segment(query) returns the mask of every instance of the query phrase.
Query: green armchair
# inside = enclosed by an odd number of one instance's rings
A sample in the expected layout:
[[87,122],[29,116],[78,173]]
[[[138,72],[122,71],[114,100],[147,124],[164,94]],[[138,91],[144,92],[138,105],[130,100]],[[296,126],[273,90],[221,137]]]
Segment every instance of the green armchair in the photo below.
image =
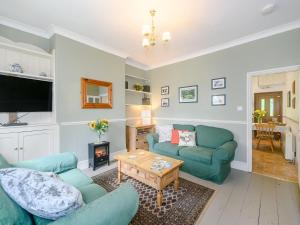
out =
[[63,154],[54,155],[35,160],[19,162],[11,165],[0,154],[0,168],[15,167],[28,168],[46,172],[55,172],[61,179],[77,188],[81,191],[85,205],[73,213],[70,214],[55,221],[48,220],[30,214],[19,206],[12,200],[8,197],[0,185],[0,225],[12,224],[17,225],[87,225],[128,225],[138,210],[139,202],[139,198],[138,194],[131,184],[127,183],[123,184],[115,190],[109,193],[107,193],[105,189],[94,183],[92,179],[86,175],[77,168],[77,157],[72,153],[61,153]]

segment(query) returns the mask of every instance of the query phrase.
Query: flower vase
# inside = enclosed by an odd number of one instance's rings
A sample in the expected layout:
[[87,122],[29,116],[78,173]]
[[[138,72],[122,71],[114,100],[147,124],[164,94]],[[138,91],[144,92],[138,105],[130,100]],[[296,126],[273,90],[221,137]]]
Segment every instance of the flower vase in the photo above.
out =
[[258,123],[262,123],[262,118],[260,116],[258,119]]
[[102,143],[103,142],[102,139],[102,134],[100,133],[98,133],[98,143]]

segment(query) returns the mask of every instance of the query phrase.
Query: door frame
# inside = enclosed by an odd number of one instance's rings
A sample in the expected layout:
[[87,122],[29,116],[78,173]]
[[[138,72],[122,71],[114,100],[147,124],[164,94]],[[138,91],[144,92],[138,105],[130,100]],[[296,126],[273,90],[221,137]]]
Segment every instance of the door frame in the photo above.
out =
[[[288,72],[300,70],[300,65],[295,65],[293,66],[281,67],[264,70],[249,72],[247,74],[247,170],[252,173],[252,115],[253,109],[252,104],[253,106],[252,89],[252,78],[256,76],[264,76],[277,73]],[[285,97],[284,95],[283,98]]]

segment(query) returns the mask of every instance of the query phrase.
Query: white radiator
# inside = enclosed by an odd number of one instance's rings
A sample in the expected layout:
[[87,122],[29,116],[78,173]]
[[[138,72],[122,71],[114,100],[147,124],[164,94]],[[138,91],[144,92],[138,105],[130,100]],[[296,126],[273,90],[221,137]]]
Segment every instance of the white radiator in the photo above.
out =
[[295,160],[295,138],[291,131],[288,131],[284,133],[284,143],[285,145],[283,149],[284,149],[284,155],[286,160]]

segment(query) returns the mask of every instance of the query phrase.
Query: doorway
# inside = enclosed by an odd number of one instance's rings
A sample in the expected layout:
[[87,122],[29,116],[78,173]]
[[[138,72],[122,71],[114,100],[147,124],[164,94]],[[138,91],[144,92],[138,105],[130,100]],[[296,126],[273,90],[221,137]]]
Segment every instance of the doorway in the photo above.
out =
[[[293,107],[288,101],[300,95],[293,88],[299,89],[300,85],[299,83],[300,69],[299,65],[294,67],[290,67],[274,69],[249,73],[247,75],[247,103],[247,127],[248,131],[247,144],[247,162],[248,170],[259,174],[291,182],[298,182],[298,177],[297,166],[295,165],[296,159],[297,143],[295,143],[298,136],[299,126],[299,107]],[[259,119],[255,113],[256,110],[262,113],[263,117]],[[270,132],[263,132],[267,129]],[[289,150],[291,154],[287,154]],[[291,97],[291,92],[294,93]],[[293,138],[289,138],[291,135]]]

